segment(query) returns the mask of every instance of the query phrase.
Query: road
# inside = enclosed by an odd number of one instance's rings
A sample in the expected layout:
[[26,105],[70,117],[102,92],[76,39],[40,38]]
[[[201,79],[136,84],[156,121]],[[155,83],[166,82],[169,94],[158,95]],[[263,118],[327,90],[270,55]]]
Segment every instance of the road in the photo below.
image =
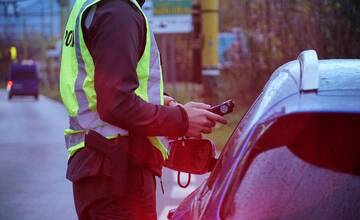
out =
[[[67,115],[64,107],[59,103],[42,96],[36,101],[31,97],[16,97],[9,102],[6,98],[5,90],[0,90],[0,209],[0,219],[9,220],[17,220],[60,219],[73,220],[77,219],[74,208],[71,185],[65,178],[67,156],[64,145],[63,130],[67,125]],[[176,207],[181,200],[199,185],[206,176],[193,176],[191,185],[185,190],[177,186],[176,179],[176,173],[165,168],[162,179],[166,194],[162,194],[159,181],[157,179],[157,210],[159,219],[165,219],[169,209]]]

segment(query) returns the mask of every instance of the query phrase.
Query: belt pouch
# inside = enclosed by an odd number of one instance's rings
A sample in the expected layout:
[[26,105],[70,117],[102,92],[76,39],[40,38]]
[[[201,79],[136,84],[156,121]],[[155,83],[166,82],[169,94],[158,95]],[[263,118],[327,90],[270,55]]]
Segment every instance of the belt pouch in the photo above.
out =
[[89,131],[85,138],[85,142],[88,147],[92,148],[98,152],[104,154],[103,169],[103,174],[111,178],[111,190],[113,195],[120,196],[124,195],[126,191],[128,175],[129,164],[128,155],[129,142],[127,137],[119,137],[115,139],[108,139],[94,131]]

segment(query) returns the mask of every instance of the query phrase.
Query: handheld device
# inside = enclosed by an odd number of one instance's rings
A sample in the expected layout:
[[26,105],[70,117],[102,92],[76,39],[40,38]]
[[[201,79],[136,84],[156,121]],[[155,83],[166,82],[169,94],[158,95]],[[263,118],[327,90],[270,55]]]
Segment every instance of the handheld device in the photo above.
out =
[[232,112],[234,107],[234,102],[230,99],[218,105],[213,106],[208,110],[214,113],[222,116],[228,114]]

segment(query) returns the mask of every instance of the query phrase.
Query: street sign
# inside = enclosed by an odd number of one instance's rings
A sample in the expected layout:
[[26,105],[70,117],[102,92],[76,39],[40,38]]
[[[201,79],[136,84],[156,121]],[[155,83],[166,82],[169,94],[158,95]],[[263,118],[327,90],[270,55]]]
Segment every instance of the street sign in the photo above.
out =
[[155,15],[175,15],[182,14],[180,15],[187,14],[191,14],[192,4],[192,0],[153,0],[153,4],[154,12]]
[[148,18],[151,28],[154,33],[187,33],[192,31],[192,17],[191,13],[192,9],[192,0],[146,0],[143,9]]

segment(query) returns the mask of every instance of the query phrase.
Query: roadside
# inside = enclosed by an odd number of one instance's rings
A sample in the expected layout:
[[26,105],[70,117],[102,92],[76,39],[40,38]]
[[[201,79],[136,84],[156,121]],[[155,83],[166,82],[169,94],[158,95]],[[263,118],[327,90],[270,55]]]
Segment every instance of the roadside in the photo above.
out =
[[40,91],[41,94],[45,96],[46,96],[51,99],[59,102],[62,103],[59,91],[59,86],[57,85],[53,85],[55,86],[41,86]]
[[63,129],[66,128],[67,120],[66,111],[59,103],[42,96],[36,101],[31,97],[16,97],[9,102],[5,89],[0,89],[0,148],[2,152],[0,156],[1,177],[0,186],[0,219],[14,220],[21,219],[33,220],[40,219],[66,219],[71,220],[76,218],[71,187],[71,183],[65,179],[67,159],[66,151],[64,146]]

